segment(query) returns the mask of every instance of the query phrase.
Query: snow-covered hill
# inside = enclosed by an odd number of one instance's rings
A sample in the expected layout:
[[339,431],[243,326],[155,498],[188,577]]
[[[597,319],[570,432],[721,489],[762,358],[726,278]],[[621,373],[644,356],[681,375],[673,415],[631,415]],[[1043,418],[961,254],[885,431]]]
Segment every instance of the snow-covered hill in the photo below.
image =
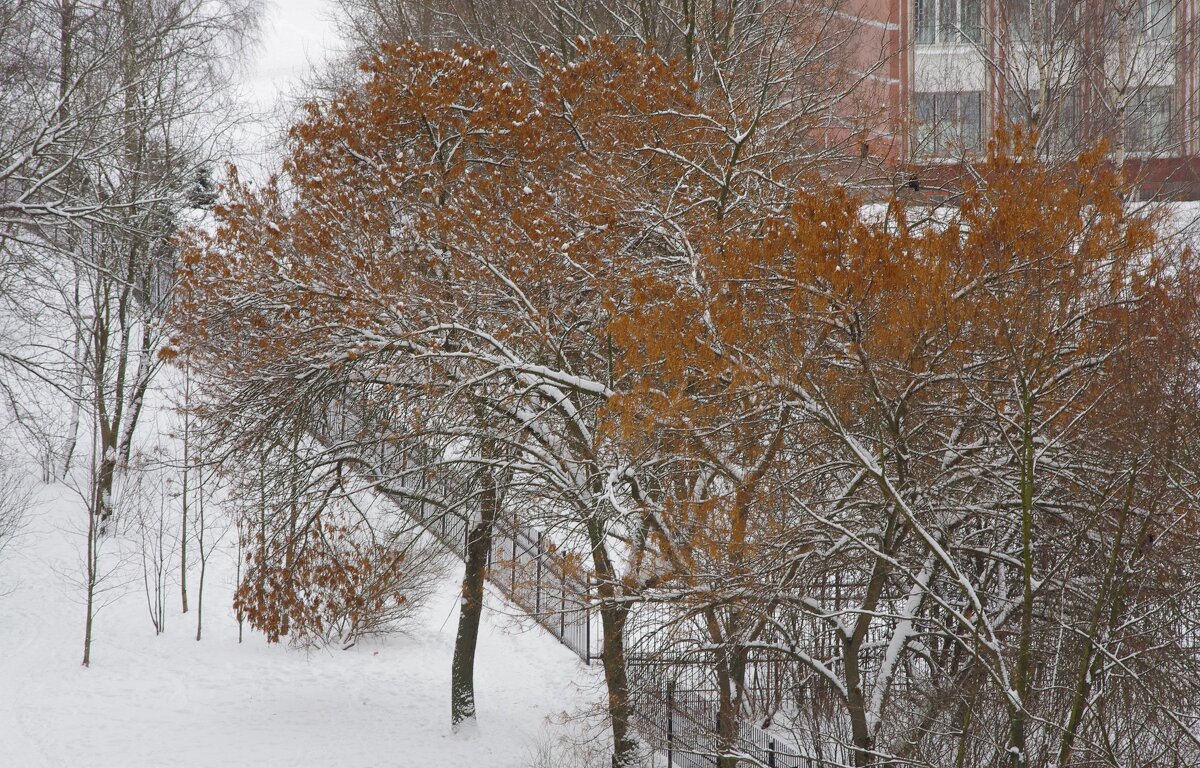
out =
[[[190,572],[192,611],[181,615],[176,575],[169,580],[165,634],[156,636],[147,611],[137,533],[127,529],[105,539],[102,570],[113,569],[101,584],[106,605],[98,614],[90,669],[81,666],[84,615],[81,580],[87,515],[75,491],[66,485],[37,485],[24,530],[0,556],[0,764],[22,768],[80,766],[107,768],[246,766],[380,766],[526,766],[535,764],[540,749],[563,734],[563,727],[547,722],[560,712],[578,714],[599,698],[600,677],[540,629],[514,618],[499,599],[492,599],[482,631],[476,675],[480,725],[476,734],[450,734],[449,675],[462,565],[454,561],[430,602],[403,634],[361,643],[352,649],[305,652],[269,645],[248,627],[241,645],[231,606],[235,559],[232,530],[211,558],[207,577],[203,641],[195,639],[196,567]],[[169,413],[147,420],[147,440],[169,440]]]

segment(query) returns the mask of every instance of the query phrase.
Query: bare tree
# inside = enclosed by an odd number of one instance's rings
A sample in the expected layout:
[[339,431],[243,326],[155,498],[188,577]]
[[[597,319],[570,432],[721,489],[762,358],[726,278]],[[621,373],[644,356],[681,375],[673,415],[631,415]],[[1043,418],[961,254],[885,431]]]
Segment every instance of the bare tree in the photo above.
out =
[[[7,463],[0,467],[0,559],[5,551],[21,533],[25,523],[25,519],[32,502],[32,491],[25,480],[24,474],[17,465]],[[4,585],[0,584],[0,596],[4,595]]]
[[[538,76],[543,52],[567,61],[579,55],[578,41],[604,36],[621,43],[650,47],[667,61],[681,60],[700,87],[721,94],[729,114],[720,116],[744,143],[760,131],[775,131],[792,155],[806,155],[808,174],[833,174],[873,183],[890,174],[865,147],[895,131],[890,116],[879,106],[886,97],[879,89],[889,58],[895,55],[878,26],[865,21],[855,0],[760,0],[753,2],[718,0],[522,0],[515,2],[444,0],[342,0],[336,20],[350,46],[349,55],[359,60],[371,57],[382,42],[400,44],[409,39],[435,48],[464,44],[497,50],[504,61],[526,76]],[[332,77],[335,88],[347,84],[344,74]],[[791,120],[762,118],[787,113]]]
[[162,634],[165,629],[170,578],[175,566],[174,560],[180,548],[183,534],[171,509],[172,487],[177,484],[176,470],[167,458],[136,450],[130,464],[122,475],[118,499],[120,506],[129,512],[132,528],[136,531],[144,592],[148,613],[156,634]]
[[[22,0],[5,5],[0,33],[0,75],[5,86],[6,118],[0,129],[0,252],[10,276],[4,295],[13,312],[12,332],[3,355],[5,393],[30,432],[39,432],[38,413],[70,413],[46,447],[46,476],[68,472],[79,429],[86,429],[96,437],[88,510],[99,519],[89,526],[87,568],[87,659],[94,611],[93,589],[98,579],[99,536],[112,524],[119,469],[129,463],[148,385],[156,370],[162,316],[170,301],[176,256],[170,240],[186,207],[197,203],[193,192],[198,172],[222,151],[221,143],[234,113],[226,79],[255,30],[258,4],[253,0],[158,0],[134,3],[130,0]],[[49,399],[66,400],[68,409],[49,407]]]

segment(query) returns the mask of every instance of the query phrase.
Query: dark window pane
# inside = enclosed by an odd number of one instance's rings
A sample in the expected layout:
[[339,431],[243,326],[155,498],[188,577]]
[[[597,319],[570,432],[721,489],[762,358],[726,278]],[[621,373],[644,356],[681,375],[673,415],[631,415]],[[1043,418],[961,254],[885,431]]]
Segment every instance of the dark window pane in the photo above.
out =
[[1051,36],[1064,35],[1077,29],[1078,7],[1078,0],[1050,0],[1047,5],[1051,18],[1050,23],[1047,27],[1047,34]]
[[936,94],[928,93],[917,93],[914,97],[914,122],[912,134],[913,154],[920,156],[927,156],[936,154],[937,148],[937,127],[938,119]]
[[936,98],[934,94],[928,93],[918,93],[915,98],[916,114],[918,122],[925,123],[932,123],[936,117]]
[[982,134],[982,121],[981,94],[977,92],[966,92],[958,95],[959,123],[961,130],[962,148],[968,150],[976,150],[981,146]]
[[1146,98],[1147,132],[1151,143],[1150,150],[1163,150],[1172,142],[1173,136],[1172,104],[1171,91],[1169,87],[1157,87],[1151,89]]
[[916,0],[915,7],[916,39],[918,44],[931,44],[935,42],[934,28],[936,4],[935,0]]
[[959,20],[957,10],[958,0],[940,0],[938,4],[939,24],[938,41],[943,43],[956,42],[959,38]]
[[983,130],[982,96],[979,91],[966,92],[918,93],[913,96],[914,120],[912,136],[914,154],[926,157],[949,158],[961,156],[964,151],[975,152],[982,146]]
[[980,42],[982,33],[980,0],[961,0],[961,17],[960,22],[963,36],[968,40],[974,42]]
[[1007,0],[1006,7],[1006,17],[1010,39],[1025,41],[1030,39],[1030,0]]
[[1084,129],[1081,123],[1081,95],[1079,91],[1074,89],[1061,95],[1058,100],[1059,106],[1056,118],[1055,132],[1058,140],[1060,152],[1068,153],[1074,153],[1082,150]]
[[1141,0],[1147,31],[1147,36],[1156,39],[1164,39],[1170,37],[1174,30],[1174,19],[1176,4],[1176,0]]

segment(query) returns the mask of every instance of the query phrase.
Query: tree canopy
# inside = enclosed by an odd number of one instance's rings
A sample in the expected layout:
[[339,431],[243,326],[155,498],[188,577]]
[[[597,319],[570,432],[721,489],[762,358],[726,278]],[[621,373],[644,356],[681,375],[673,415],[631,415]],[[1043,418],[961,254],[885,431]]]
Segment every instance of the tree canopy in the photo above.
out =
[[[1155,213],[1130,211],[1100,150],[1051,168],[1031,160],[1023,137],[998,138],[953,207],[933,208],[892,196],[869,204],[795,147],[797,114],[733,99],[650,50],[602,40],[580,43],[568,62],[543,51],[536,75],[518,74],[489,50],[388,45],[362,66],[367,80],[305,110],[280,175],[261,187],[229,178],[214,232],[186,232],[173,349],[205,369],[207,409],[237,448],[301,433],[326,436],[313,466],[353,466],[400,497],[470,517],[478,510],[543,523],[590,566],[601,616],[615,764],[630,765],[636,750],[630,688],[646,684],[631,655],[654,653],[712,675],[721,765],[734,765],[746,717],[776,722],[813,755],[862,766],[898,759],[917,765],[1078,765],[1196,759],[1196,493],[1196,317],[1193,254],[1160,238]],[[785,670],[772,689],[757,682],[765,668]]]

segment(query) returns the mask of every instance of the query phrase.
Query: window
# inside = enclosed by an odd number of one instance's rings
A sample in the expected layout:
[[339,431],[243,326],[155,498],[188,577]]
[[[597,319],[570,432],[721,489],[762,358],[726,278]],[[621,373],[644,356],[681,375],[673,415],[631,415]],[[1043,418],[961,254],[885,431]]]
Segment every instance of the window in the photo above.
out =
[[953,157],[979,149],[982,143],[982,99],[979,91],[965,92],[926,92],[914,94],[914,106],[913,155],[927,157]]
[[922,45],[978,42],[981,38],[980,0],[915,0],[915,13],[916,43]]
[[1006,92],[1005,109],[1007,121],[1012,126],[1021,125],[1027,132],[1035,123],[1040,132],[1043,145],[1052,154],[1068,155],[1079,151],[1084,132],[1082,123],[1081,96],[1079,89],[1063,86],[1050,91],[1045,108],[1040,102],[1040,93],[1036,91],[1025,91],[1011,88]]
[[1172,94],[1169,86],[1143,88],[1131,98],[1126,107],[1125,134],[1126,149],[1133,152],[1149,152],[1167,150],[1174,139],[1174,122],[1172,118]]
[[1172,35],[1174,28],[1174,17],[1177,0],[1136,0],[1132,21],[1135,30],[1141,30],[1146,39],[1163,40],[1168,38]]
[[1029,43],[1035,35],[1044,45],[1059,37],[1072,35],[1078,32],[1076,25],[1079,20],[1079,3],[1075,0],[1004,0],[1003,13],[1010,40]]
[[1120,13],[1121,7],[1109,9],[1104,16],[1104,34],[1111,40],[1116,40],[1123,30],[1128,34],[1135,45],[1148,41],[1165,41],[1171,38],[1175,29],[1176,13],[1180,0],[1128,0],[1127,14]]

